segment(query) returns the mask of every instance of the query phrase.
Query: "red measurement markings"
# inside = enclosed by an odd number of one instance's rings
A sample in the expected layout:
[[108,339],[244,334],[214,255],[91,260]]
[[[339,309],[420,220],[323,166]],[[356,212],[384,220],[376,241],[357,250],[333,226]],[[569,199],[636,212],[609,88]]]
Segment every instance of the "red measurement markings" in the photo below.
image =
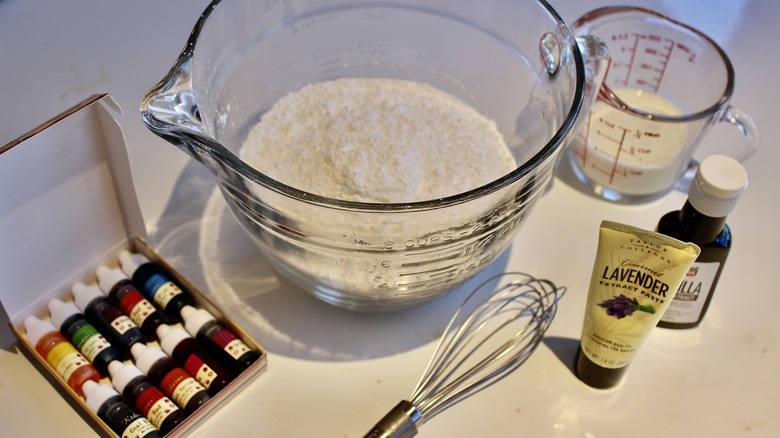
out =
[[[619,49],[623,52],[629,52],[629,60],[625,62],[623,67],[626,69],[626,74],[623,80],[623,85],[627,86],[629,83],[635,60],[637,49],[640,39],[641,35],[636,33],[632,33],[628,34],[624,34],[622,39],[628,41],[629,44],[623,46]],[[633,42],[630,41],[633,39]]]
[[[628,129],[618,126],[614,123],[600,117],[599,122],[611,131],[619,130],[620,132],[619,138],[612,135],[608,132],[597,129],[595,134],[609,141],[617,144],[617,150],[613,157],[614,157],[611,168],[608,170],[604,169],[600,169],[594,165],[594,169],[609,175],[609,183],[612,184],[618,171],[617,170],[619,159],[622,152]],[[607,154],[607,151],[601,151],[606,154]]]
[[652,86],[653,92],[658,93],[662,80],[667,70],[672,53],[675,47],[675,41],[667,38],[663,38],[664,46],[662,46],[660,51],[656,51],[655,57],[656,56],[660,58],[660,63],[659,67],[652,71],[656,74],[654,77],[654,83]]
[[574,152],[575,156],[579,157],[582,166],[584,167],[587,161],[588,149],[588,141],[591,124],[593,113],[589,111],[585,124],[581,130],[579,134],[582,143],[582,147],[578,148],[574,148]]
[[[657,93],[659,89],[673,51],[675,47],[680,48],[681,45],[670,39],[654,34],[622,33],[613,35],[610,39],[627,43],[619,48],[619,52],[628,54],[628,60],[620,62],[611,62],[612,67],[625,69],[624,79],[618,83],[628,87],[633,79],[637,86]],[[689,51],[688,47],[682,46]]]

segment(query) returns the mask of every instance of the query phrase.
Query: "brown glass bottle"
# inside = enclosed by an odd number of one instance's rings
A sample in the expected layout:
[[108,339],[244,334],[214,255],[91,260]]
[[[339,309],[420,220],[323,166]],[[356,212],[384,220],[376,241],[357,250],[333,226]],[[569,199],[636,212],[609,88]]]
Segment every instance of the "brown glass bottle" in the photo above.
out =
[[695,243],[702,249],[700,254],[676,292],[673,300],[658,323],[658,327],[677,329],[696,328],[704,318],[713,296],[731,247],[732,237],[731,231],[726,223],[727,215],[733,210],[739,197],[747,186],[747,176],[745,170],[736,160],[723,156],[711,156],[702,161],[691,185],[687,200],[681,210],[668,213],[661,218],[657,227],[658,232],[680,240]]
[[[684,315],[672,305],[659,322],[657,327],[682,329],[695,327],[700,324],[705,315],[729,253],[732,239],[730,229],[726,223],[726,217],[716,218],[705,216],[698,211],[687,201],[681,210],[668,213],[662,217],[658,225],[658,232],[685,241],[697,244],[702,251],[675,295],[675,301],[683,305],[703,299],[699,307],[686,319]],[[703,272],[703,268],[713,272],[714,276],[703,281],[699,278]]]

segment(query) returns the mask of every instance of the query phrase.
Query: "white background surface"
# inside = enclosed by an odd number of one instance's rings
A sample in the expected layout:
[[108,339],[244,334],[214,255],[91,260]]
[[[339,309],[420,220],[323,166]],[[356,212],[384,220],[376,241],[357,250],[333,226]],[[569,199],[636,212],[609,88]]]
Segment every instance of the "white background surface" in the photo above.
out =
[[[197,431],[197,436],[362,436],[385,412],[409,394],[432,351],[435,339],[463,296],[463,289],[422,308],[385,315],[352,314],[316,301],[275,276],[226,211],[208,175],[181,152],[148,132],[137,117],[141,95],[165,75],[207,1],[136,1],[130,2],[1,0],[0,5],[0,144],[6,143],[93,93],[110,92],[125,111],[119,120],[124,129],[139,198],[154,246],[205,290],[269,351],[269,370]],[[570,288],[546,341],[523,367],[500,383],[423,424],[420,436],[573,436],[777,436],[780,426],[780,327],[777,319],[780,297],[777,293],[778,195],[780,152],[774,143],[780,135],[777,82],[780,65],[775,28],[780,19],[780,4],[767,0],[624,1],[654,9],[695,26],[715,39],[730,54],[737,76],[734,104],[755,118],[763,137],[760,151],[746,163],[751,185],[729,219],[735,243],[707,317],[699,328],[685,331],[655,330],[618,389],[593,391],[571,373],[596,244],[598,225],[603,218],[652,229],[663,213],[680,207],[686,196],[678,191],[642,206],[617,206],[592,198],[558,179],[524,225],[511,249],[480,278],[505,270],[522,270]],[[0,327],[0,421],[4,436],[87,436],[94,433],[20,353],[7,327]],[[569,24],[590,8],[616,3],[601,1],[555,0],[553,4]],[[710,136],[713,143],[740,140],[726,127]],[[1,249],[0,263],[23,263],[6,250]],[[0,298],[22,291],[0,291]]]

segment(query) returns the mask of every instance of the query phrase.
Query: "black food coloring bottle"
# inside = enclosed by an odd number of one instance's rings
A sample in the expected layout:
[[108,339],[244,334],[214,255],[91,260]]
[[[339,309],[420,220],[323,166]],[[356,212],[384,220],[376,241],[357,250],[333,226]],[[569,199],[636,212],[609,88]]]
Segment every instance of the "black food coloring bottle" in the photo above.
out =
[[140,288],[142,292],[158,306],[172,322],[180,322],[180,309],[189,303],[188,297],[179,286],[174,283],[162,269],[141,254],[123,251],[118,255],[122,270],[131,278],[133,283]]
[[88,322],[84,314],[71,302],[64,302],[58,299],[53,299],[47,304],[51,317],[51,321],[60,331],[92,364],[102,376],[108,376],[108,366],[112,361],[119,360],[122,356],[96,328]]
[[672,302],[658,323],[659,327],[678,329],[693,328],[700,324],[708,308],[731,247],[732,239],[731,231],[726,222],[727,215],[733,210],[740,196],[746,188],[748,183],[746,171],[739,162],[727,156],[716,155],[704,159],[700,164],[689,191],[688,198],[681,210],[668,213],[661,218],[657,228],[658,232],[680,240],[695,243],[701,248],[701,252],[678,289]]
[[210,395],[214,396],[232,381],[234,377],[229,371],[215,360],[206,354],[195,339],[188,334],[185,330],[179,327],[171,327],[167,325],[161,325],[158,329],[158,336],[162,350],[170,356],[201,384],[205,387]]
[[157,438],[162,438],[162,434],[152,425],[150,421],[126,403],[112,387],[104,384],[99,384],[93,381],[86,381],[83,386],[87,406],[113,431],[120,437]]
[[88,321],[98,329],[103,335],[120,353],[123,359],[129,358],[130,349],[135,343],[144,343],[145,337],[138,327],[118,308],[111,303],[108,298],[96,286],[88,286],[82,283],[75,283],[72,288],[73,297],[76,305],[85,315]]
[[166,317],[149,301],[140,293],[125,273],[117,269],[112,269],[102,266],[97,269],[96,274],[100,288],[109,298],[111,302],[122,310],[144,334],[148,340],[156,340],[156,328],[167,321]]
[[259,353],[253,350],[230,330],[225,327],[209,312],[205,309],[197,309],[191,306],[186,306],[180,311],[186,331],[202,345],[207,354],[213,357],[226,367],[232,373],[237,376],[260,358]]

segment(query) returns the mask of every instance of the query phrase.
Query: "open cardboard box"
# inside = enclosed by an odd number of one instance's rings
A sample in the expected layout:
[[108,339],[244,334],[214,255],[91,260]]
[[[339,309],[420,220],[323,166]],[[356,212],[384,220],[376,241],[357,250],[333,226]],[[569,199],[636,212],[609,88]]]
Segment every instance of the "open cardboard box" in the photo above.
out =
[[[91,97],[0,149],[0,237],[5,253],[14,259],[0,262],[0,288],[6,291],[2,305],[9,317],[11,327],[26,355],[68,401],[101,435],[117,437],[106,424],[90,411],[85,403],[27,341],[22,321],[30,315],[49,320],[47,304],[53,298],[72,301],[70,287],[77,282],[96,284],[95,271],[100,266],[118,267],[117,255],[124,249],[140,253],[162,264],[191,298],[196,307],[206,308],[249,346],[260,353],[260,359],[167,436],[184,436],[221,407],[237,392],[266,370],[267,354],[257,343],[238,327],[198,290],[172,268],[145,242],[146,230],[135,193],[122,131],[113,115],[120,111],[114,100],[106,94]],[[100,383],[110,383],[106,377]]]

